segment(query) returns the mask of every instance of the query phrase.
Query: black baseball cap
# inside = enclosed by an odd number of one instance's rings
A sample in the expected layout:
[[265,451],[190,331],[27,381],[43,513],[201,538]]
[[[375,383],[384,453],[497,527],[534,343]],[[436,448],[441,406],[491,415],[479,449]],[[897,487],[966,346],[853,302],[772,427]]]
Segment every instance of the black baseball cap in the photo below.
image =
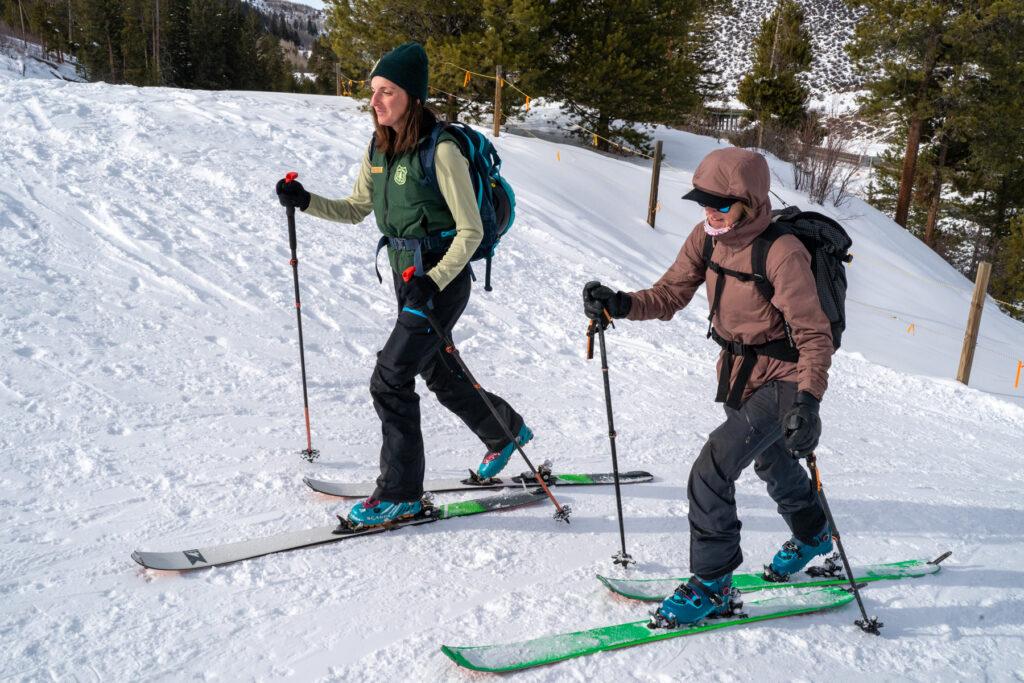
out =
[[696,187],[681,197],[682,199],[694,201],[703,206],[718,208],[729,206],[740,200],[729,197],[724,197],[700,190]]

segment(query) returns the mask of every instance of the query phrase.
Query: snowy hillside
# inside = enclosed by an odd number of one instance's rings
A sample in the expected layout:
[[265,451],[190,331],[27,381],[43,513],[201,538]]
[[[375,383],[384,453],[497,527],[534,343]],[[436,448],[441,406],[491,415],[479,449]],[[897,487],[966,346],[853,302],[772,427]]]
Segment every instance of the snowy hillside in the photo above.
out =
[[[59,64],[42,57],[42,52],[38,45],[26,44],[16,40],[5,43],[0,37],[0,82],[11,79],[18,78],[46,79],[51,78],[79,82],[83,80],[75,71],[74,65],[70,62]],[[24,75],[21,74],[24,66]]]
[[[811,36],[813,60],[810,72],[805,77],[812,94],[811,106],[821,108],[830,96],[856,89],[860,82],[843,47],[852,38],[858,15],[842,0],[799,0],[798,4],[805,10],[805,25]],[[717,51],[719,58],[713,65],[723,73],[720,78],[728,95],[735,96],[739,82],[750,69],[753,55],[753,42],[766,18],[770,16],[779,3],[774,0],[750,0],[735,4],[735,15],[718,19],[715,27],[716,43],[725,49]]]
[[[611,597],[593,574],[622,573],[609,562],[618,545],[613,492],[606,487],[557,491],[576,510],[572,526],[556,525],[545,505],[452,521],[184,574],[143,571],[128,557],[133,549],[175,550],[324,524],[352,503],[309,493],[303,475],[364,482],[376,475],[380,429],[366,390],[376,352],[391,327],[395,299],[371,272],[375,225],[343,226],[297,216],[304,327],[314,444],[324,455],[311,466],[295,455],[305,445],[291,274],[284,214],[271,189],[284,171],[295,169],[311,191],[342,197],[352,185],[372,127],[357,103],[343,98],[136,88],[7,78],[0,75],[0,285],[0,501],[6,521],[0,531],[0,679],[471,680],[439,652],[439,645],[494,643],[644,618],[646,606]],[[598,655],[524,673],[516,680],[1010,680],[1024,676],[1019,646],[1024,633],[1024,509],[1020,460],[1024,407],[1012,384],[1024,328],[987,304],[971,389],[953,382],[971,284],[894,224],[857,199],[839,213],[855,240],[847,331],[823,406],[822,475],[849,554],[859,564],[955,552],[934,578],[873,585],[863,593],[869,610],[887,624],[878,639],[853,628],[854,607]],[[663,130],[667,156],[656,232],[644,224],[649,178],[647,166],[525,136],[502,136],[497,144],[518,195],[517,224],[495,261],[494,293],[476,292],[455,336],[475,375],[522,411],[537,435],[528,453],[570,472],[610,469],[600,367],[585,360],[580,287],[592,277],[629,290],[647,286],[667,268],[700,211],[678,199],[713,140]],[[715,347],[704,339],[706,302],[702,294],[672,322],[622,323],[608,335],[620,464],[656,473],[657,481],[623,489],[628,550],[640,561],[632,577],[686,573],[686,473],[722,409],[713,403]],[[481,445],[430,396],[423,397],[429,475],[455,477],[480,460]],[[788,535],[759,479],[749,470],[737,484],[747,570],[756,571]],[[785,165],[776,163],[775,190],[781,202],[804,204]]]

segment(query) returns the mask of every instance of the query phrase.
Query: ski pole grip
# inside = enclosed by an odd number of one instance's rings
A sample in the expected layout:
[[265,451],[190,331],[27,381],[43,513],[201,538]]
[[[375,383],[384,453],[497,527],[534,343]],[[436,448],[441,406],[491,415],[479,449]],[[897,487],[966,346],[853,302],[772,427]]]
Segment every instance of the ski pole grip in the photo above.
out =
[[415,274],[416,269],[415,266],[410,266],[402,272],[402,277],[403,281],[407,283],[411,281],[412,278]]
[[[297,239],[295,225],[295,207],[289,204],[286,208],[286,213],[288,221],[290,250],[291,249],[293,256],[297,248]],[[294,171],[286,172],[284,179],[285,184],[292,182],[298,177],[298,173]]]

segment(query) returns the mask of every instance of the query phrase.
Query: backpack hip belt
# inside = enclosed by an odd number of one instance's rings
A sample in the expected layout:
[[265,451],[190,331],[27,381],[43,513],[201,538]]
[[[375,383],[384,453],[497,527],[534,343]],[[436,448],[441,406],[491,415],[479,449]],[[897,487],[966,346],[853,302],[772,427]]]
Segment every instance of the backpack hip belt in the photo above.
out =
[[[741,407],[743,391],[747,384],[758,356],[766,356],[784,361],[795,362],[799,361],[799,350],[793,346],[789,337],[754,345],[726,339],[711,328],[708,336],[712,339],[726,352],[720,373],[716,402],[724,402],[726,406],[737,410]],[[736,380],[729,386],[733,367],[737,356],[743,359]]]
[[417,273],[425,273],[422,252],[434,253],[445,251],[450,244],[456,233],[454,229],[421,238],[406,238],[392,237],[385,235],[379,239],[375,253],[374,265],[378,279],[382,284],[383,280],[377,265],[377,256],[384,247],[390,247],[399,251],[414,252],[414,263]]

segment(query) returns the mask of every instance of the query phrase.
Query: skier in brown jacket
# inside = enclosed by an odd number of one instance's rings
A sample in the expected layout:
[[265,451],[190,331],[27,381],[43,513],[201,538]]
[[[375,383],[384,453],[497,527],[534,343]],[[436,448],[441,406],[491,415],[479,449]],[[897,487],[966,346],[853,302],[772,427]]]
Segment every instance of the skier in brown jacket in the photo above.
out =
[[717,400],[725,403],[726,421],[713,431],[691,469],[688,486],[691,580],[663,602],[657,613],[666,626],[696,622],[715,612],[728,613],[732,573],[742,562],[734,482],[751,462],[792,532],[793,538],[785,543],[765,569],[767,577],[782,580],[805,567],[812,558],[832,551],[831,533],[808,474],[798,460],[815,449],[821,428],[817,409],[826,387],[833,346],[829,320],[822,311],[811,269],[810,254],[797,237],[785,234],[773,240],[767,254],[766,273],[775,293],[769,303],[750,279],[752,242],[771,225],[768,166],[762,155],[736,147],[713,151],[700,163],[693,177],[694,189],[684,196],[705,208],[706,220],[694,228],[668,271],[649,289],[627,293],[591,281],[584,287],[584,307],[588,317],[601,319],[605,310],[613,318],[669,320],[689,303],[701,283],[706,283],[709,306],[709,335],[724,348],[718,360],[719,386]]

